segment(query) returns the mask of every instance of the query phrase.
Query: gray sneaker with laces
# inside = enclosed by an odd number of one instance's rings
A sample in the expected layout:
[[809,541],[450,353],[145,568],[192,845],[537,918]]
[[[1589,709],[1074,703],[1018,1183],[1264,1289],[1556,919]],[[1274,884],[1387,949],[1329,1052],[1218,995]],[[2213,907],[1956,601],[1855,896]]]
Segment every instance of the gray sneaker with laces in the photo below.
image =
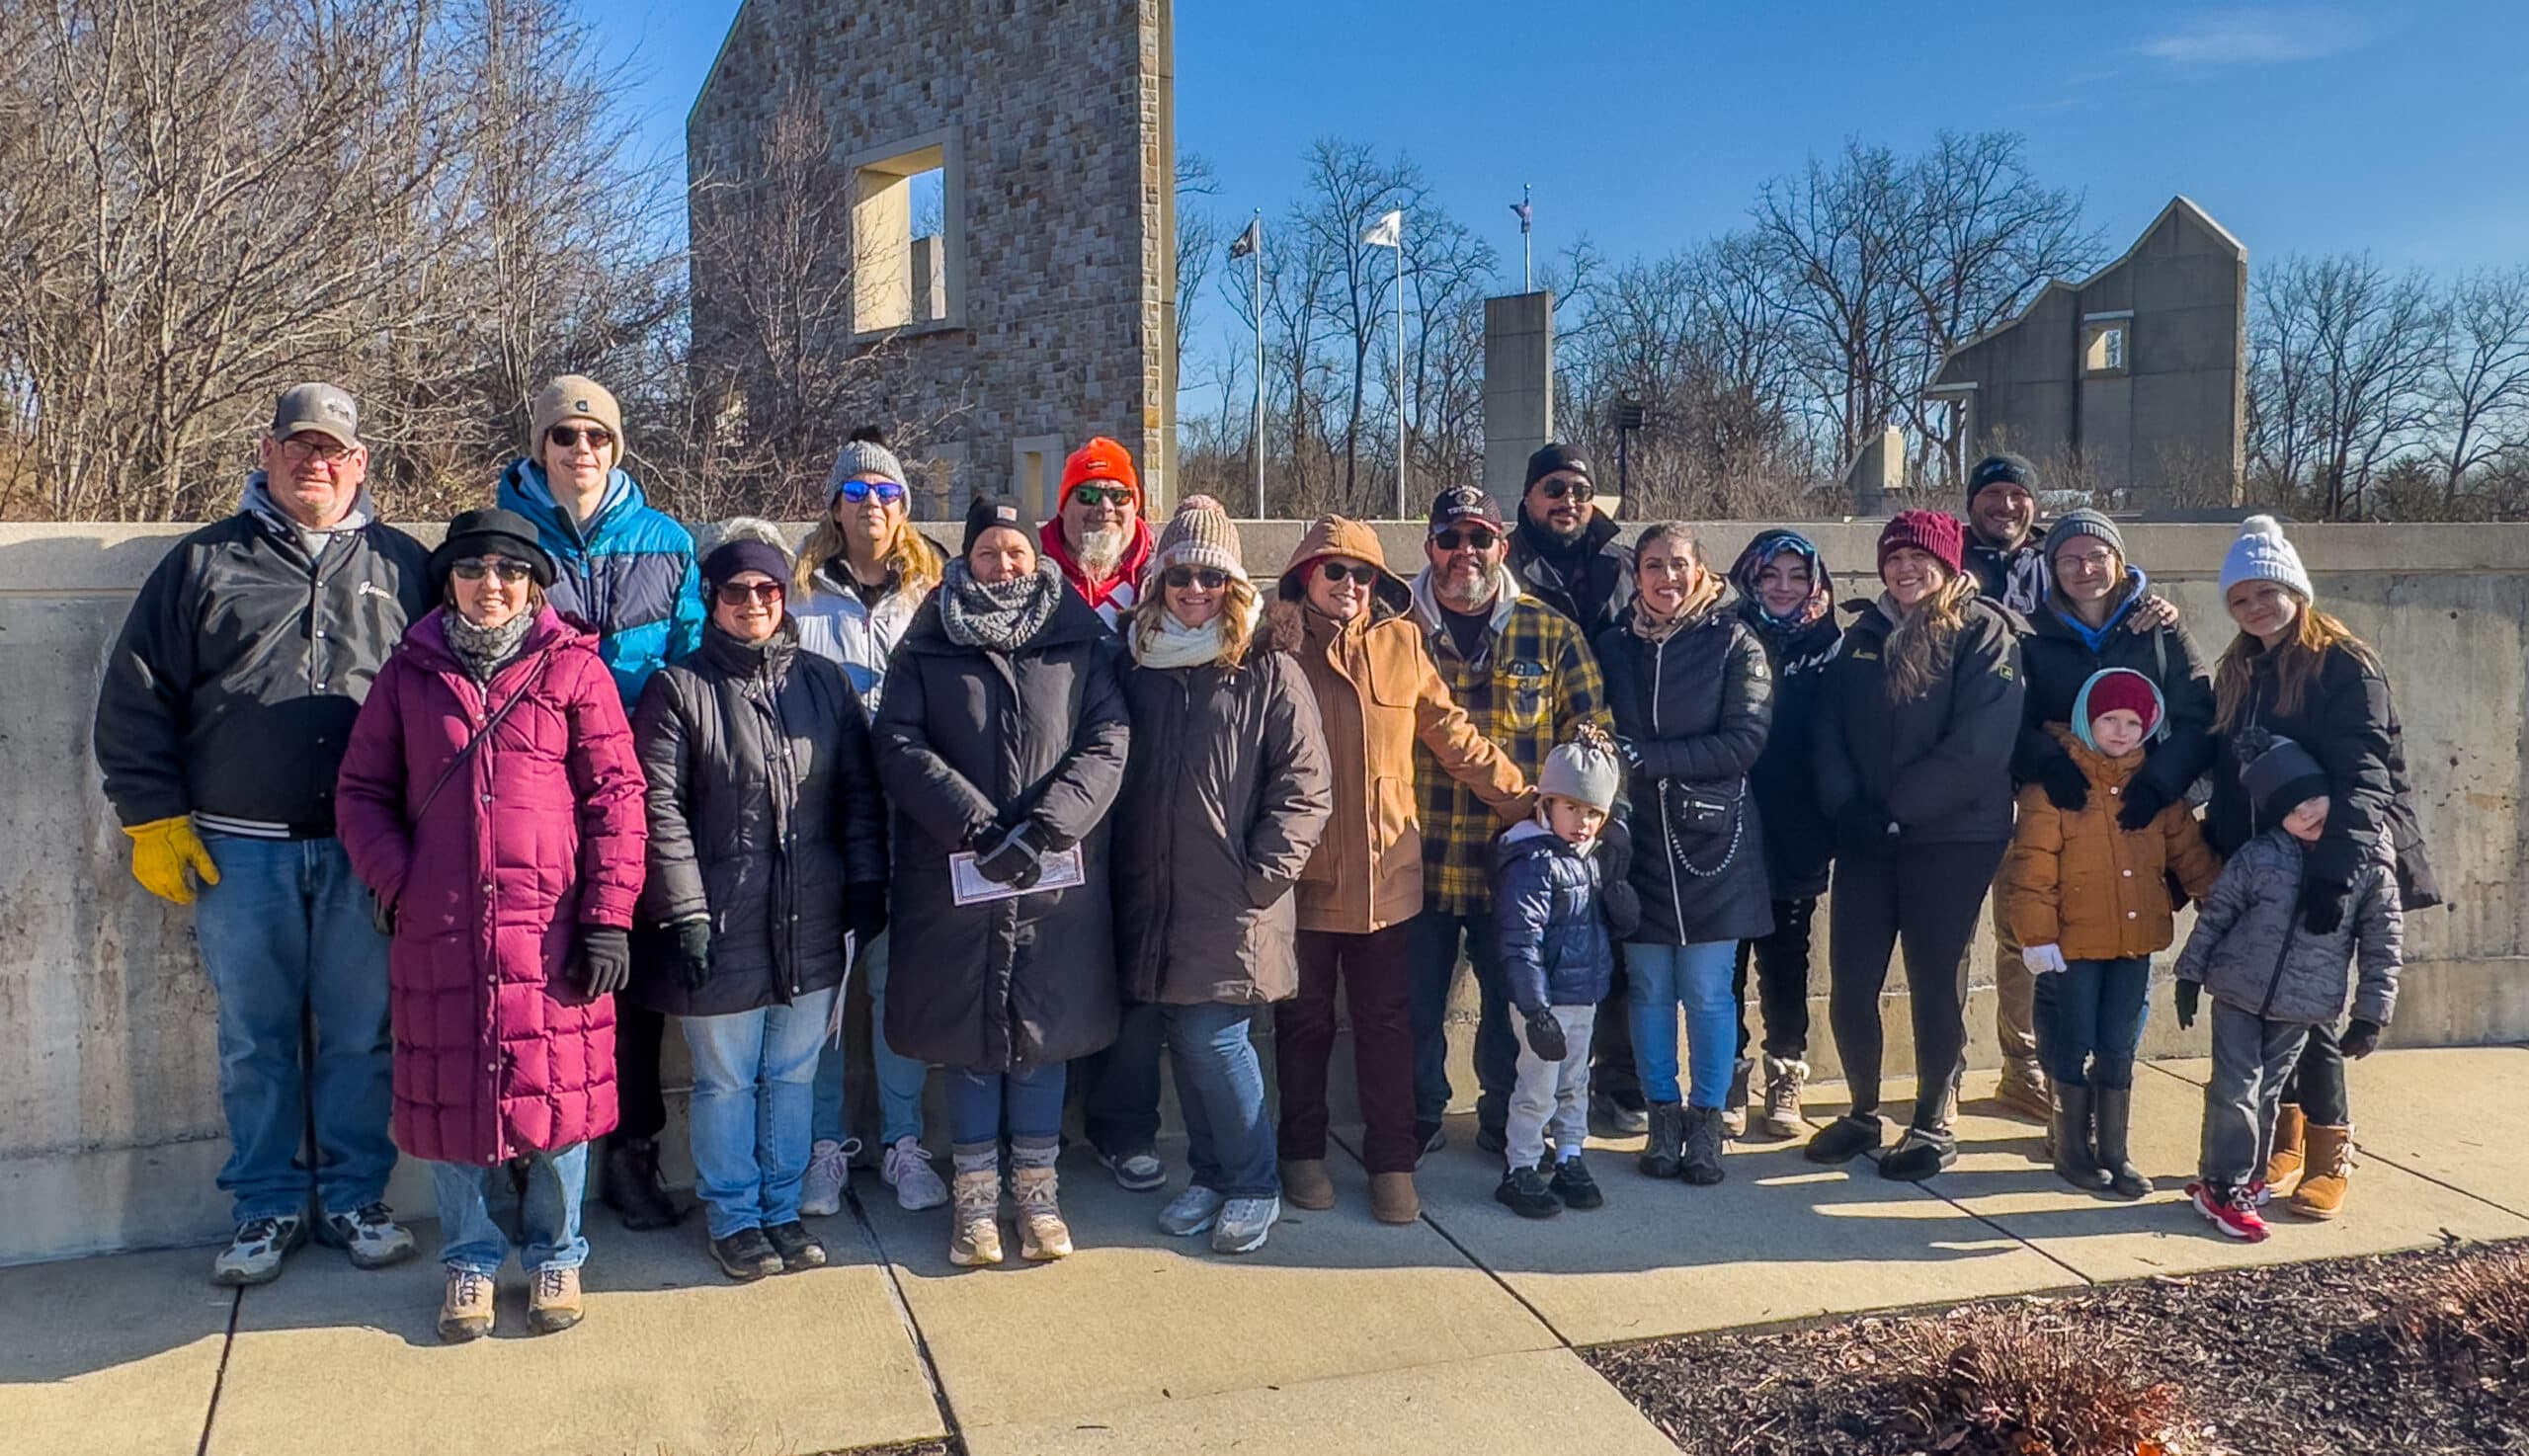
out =
[[1222,1194],[1204,1185],[1191,1184],[1171,1200],[1158,1216],[1158,1226],[1163,1233],[1175,1237],[1189,1237],[1213,1228],[1226,1200]]
[[223,1286],[235,1287],[265,1284],[277,1277],[287,1254],[304,1243],[307,1236],[303,1221],[297,1214],[248,1220],[237,1227],[230,1245],[214,1260],[214,1282]]
[[414,1254],[417,1247],[409,1231],[393,1221],[390,1209],[382,1200],[364,1205],[350,1214],[328,1214],[323,1231],[323,1241],[345,1249],[355,1268],[377,1269],[398,1263]]
[[1229,1199],[1222,1207],[1212,1229],[1211,1246],[1216,1254],[1243,1254],[1261,1249],[1266,1242],[1270,1229],[1279,1218],[1280,1204],[1278,1197]]

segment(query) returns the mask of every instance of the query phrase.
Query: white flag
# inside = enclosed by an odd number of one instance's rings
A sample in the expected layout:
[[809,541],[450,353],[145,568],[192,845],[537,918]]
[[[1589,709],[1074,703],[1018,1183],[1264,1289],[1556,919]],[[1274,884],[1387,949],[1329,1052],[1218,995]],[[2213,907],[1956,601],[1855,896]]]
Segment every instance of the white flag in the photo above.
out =
[[1401,247],[1402,213],[1401,209],[1387,212],[1362,233],[1360,239],[1361,243],[1368,246],[1391,247]]

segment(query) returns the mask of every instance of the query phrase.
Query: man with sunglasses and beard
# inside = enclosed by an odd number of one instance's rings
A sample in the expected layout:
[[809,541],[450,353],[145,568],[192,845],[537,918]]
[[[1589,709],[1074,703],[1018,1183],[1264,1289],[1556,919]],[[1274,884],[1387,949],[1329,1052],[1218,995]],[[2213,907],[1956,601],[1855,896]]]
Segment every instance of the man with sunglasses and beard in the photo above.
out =
[[1110,629],[1118,629],[1139,603],[1139,586],[1153,548],[1153,537],[1142,516],[1142,494],[1129,452],[1117,441],[1098,436],[1067,458],[1061,477],[1057,515],[1039,527],[1040,551],[1055,561],[1067,583],[1084,598]]
[[[551,380],[531,401],[530,451],[505,468],[496,503],[535,524],[539,544],[558,568],[547,598],[555,609],[598,635],[598,650],[629,714],[651,676],[663,665],[699,648],[704,617],[693,536],[682,524],[648,505],[642,489],[622,465],[626,446],[619,407],[612,394],[591,378],[568,374]],[[616,1065],[621,1121],[608,1140],[600,1181],[601,1198],[630,1230],[670,1228],[683,1217],[659,1179],[657,1141],[667,1118],[658,1066],[665,1016],[626,1001],[617,1007]]]
[[[1428,566],[1411,583],[1413,608],[1430,657],[1452,698],[1477,730],[1534,782],[1549,754],[1585,722],[1612,732],[1597,666],[1574,621],[1526,592],[1505,562],[1510,548],[1497,504],[1479,488],[1454,485],[1432,501],[1426,543]],[[1445,1010],[1462,946],[1482,999],[1474,1061],[1479,1085],[1477,1148],[1487,1154],[1501,1154],[1518,1051],[1493,936],[1491,882],[1496,817],[1474,788],[1452,776],[1428,747],[1417,747],[1417,795],[1423,829],[1425,909],[1413,924],[1409,948],[1414,1039],[1417,1147],[1427,1153],[1441,1145],[1441,1120],[1452,1092],[1446,1074]]]

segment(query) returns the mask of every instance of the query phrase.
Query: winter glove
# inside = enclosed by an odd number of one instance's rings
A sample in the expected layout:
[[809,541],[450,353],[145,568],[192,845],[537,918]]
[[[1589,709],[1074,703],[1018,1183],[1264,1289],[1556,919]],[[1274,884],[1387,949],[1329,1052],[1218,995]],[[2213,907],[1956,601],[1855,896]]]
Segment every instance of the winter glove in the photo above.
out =
[[2332,935],[2342,925],[2346,900],[2350,893],[2350,885],[2322,879],[2312,878],[2304,880],[2297,905],[2307,933],[2319,936]]
[[708,917],[693,914],[680,920],[670,927],[675,942],[674,957],[681,981],[689,992],[699,991],[711,976],[713,962],[713,949]]
[[976,850],[976,869],[984,878],[998,884],[1023,890],[1032,886],[1041,875],[1040,849],[1032,825],[1023,823],[1009,830],[988,847]]
[[611,995],[623,989],[629,980],[631,959],[628,932],[622,928],[589,925],[579,927],[578,957],[583,989],[591,998]]
[[1565,1060],[1569,1051],[1568,1041],[1563,1027],[1549,1009],[1541,1007],[1525,1014],[1525,1037],[1530,1048],[1541,1061],[1559,1064]]
[[1612,939],[1621,941],[1633,935],[1641,927],[1642,905],[1639,893],[1628,881],[1619,880],[1607,884],[1602,890],[1600,900],[1601,913]]
[[2023,946],[2021,957],[2023,964],[2030,973],[2039,975],[2064,973],[2068,968],[2066,959],[2057,944]]
[[845,915],[847,927],[855,937],[857,946],[864,949],[885,930],[888,923],[887,888],[883,883],[849,884],[845,890]]
[[2175,1005],[2178,1022],[2181,1029],[2191,1028],[2198,1016],[2202,987],[2196,982],[2182,980],[2175,982]]
[[2338,1046],[2343,1056],[2357,1060],[2365,1058],[2378,1048],[2382,1030],[2380,1025],[2361,1016],[2350,1019],[2338,1039]]
[[221,878],[215,864],[195,831],[189,816],[180,815],[124,829],[132,842],[131,874],[151,894],[178,906],[191,905],[197,899],[196,878],[204,885],[216,885]]
[[1639,746],[1631,737],[1613,736],[1611,740],[1616,755],[1629,770],[1640,771],[1644,766],[1644,760]]
[[2060,754],[2045,761],[2039,771],[2039,780],[2048,799],[2057,809],[2066,812],[2077,812],[2085,808],[2089,791],[2087,779],[2080,768],[2069,755]]
[[1894,823],[1886,807],[1877,801],[1857,796],[1836,816],[1835,829],[1836,848],[1842,853],[1875,857],[1890,853],[1894,845]]
[[395,931],[396,920],[395,908],[373,889],[369,894],[369,908],[372,927],[382,938],[392,939]]
[[2126,783],[2123,794],[2123,805],[2116,818],[2120,829],[2129,832],[2138,832],[2148,829],[2172,800],[2161,787],[2138,778]]

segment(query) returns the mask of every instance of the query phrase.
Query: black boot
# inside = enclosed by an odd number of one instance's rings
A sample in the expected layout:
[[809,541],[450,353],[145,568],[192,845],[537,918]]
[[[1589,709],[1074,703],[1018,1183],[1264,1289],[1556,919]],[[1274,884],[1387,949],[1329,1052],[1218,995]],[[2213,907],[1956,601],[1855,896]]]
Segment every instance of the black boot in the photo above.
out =
[[611,1142],[606,1149],[601,1183],[601,1200],[616,1213],[627,1230],[648,1231],[672,1228],[681,1221],[683,1211],[665,1192],[659,1173],[657,1144],[652,1139],[620,1139]]
[[2152,1193],[2154,1184],[2129,1158],[2128,1139],[2132,1098],[2132,1088],[2094,1087],[2092,1092],[2098,1158],[2110,1179],[2110,1190],[2119,1198],[2138,1199]]
[[2053,1088],[2052,1145],[2053,1167],[2060,1176],[2076,1187],[2092,1192],[2109,1187],[2109,1177],[2093,1156],[2090,1139],[2092,1089],[2086,1086],[2073,1086],[2057,1082]]
[[1653,1103],[1648,1109],[1649,1128],[1645,1148],[1638,1161],[1638,1169],[1646,1177],[1676,1178],[1681,1172],[1681,1148],[1684,1134],[1685,1110],[1681,1102]]

